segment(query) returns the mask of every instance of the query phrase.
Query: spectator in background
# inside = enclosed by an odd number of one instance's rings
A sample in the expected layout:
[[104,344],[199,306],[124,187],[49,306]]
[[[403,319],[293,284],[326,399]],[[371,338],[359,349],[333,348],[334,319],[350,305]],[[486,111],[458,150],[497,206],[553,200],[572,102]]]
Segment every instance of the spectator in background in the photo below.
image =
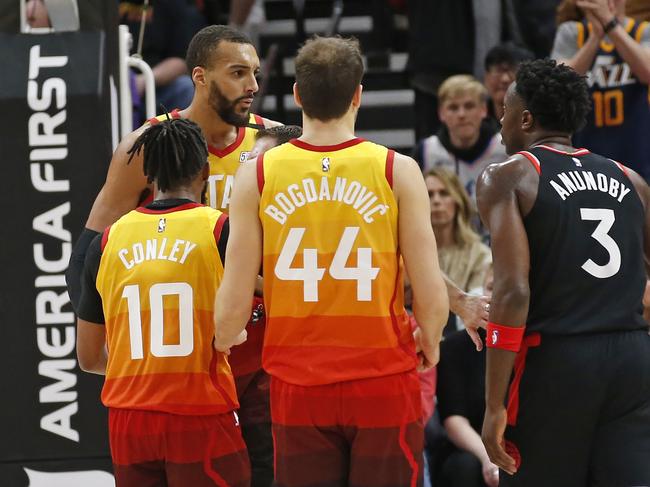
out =
[[586,74],[593,105],[585,127],[574,135],[573,146],[584,147],[625,164],[650,181],[650,112],[648,97],[648,85],[650,81],[650,31],[646,22],[639,22],[625,16],[626,0],[564,0],[558,9],[558,28],[552,54],[553,58],[570,66],[581,74]]
[[290,141],[290,140],[298,138],[302,135],[302,128],[295,125],[282,125],[258,130],[255,136],[255,144],[248,158],[252,159],[272,148]]
[[548,56],[551,51],[556,30],[555,15],[556,9],[561,0],[513,0],[513,4],[524,45],[531,49],[536,58],[543,58]]
[[522,61],[531,60],[534,58],[533,54],[529,51],[512,43],[504,43],[496,46],[489,50],[485,58],[485,67],[484,84],[487,90],[489,98],[488,107],[488,119],[494,126],[499,131],[501,126],[500,120],[503,115],[503,104],[506,91],[510,84],[514,81],[517,68]]
[[498,44],[510,40],[519,43],[520,36],[510,0],[408,0],[408,12],[410,31],[408,70],[411,76],[411,84],[415,92],[415,122],[416,140],[420,140],[437,132],[440,126],[437,92],[444,80],[453,75],[460,74],[472,74],[478,79],[482,79],[484,66],[483,61],[488,50]]
[[434,168],[442,167],[456,174],[474,202],[476,181],[485,167],[494,162],[503,162],[506,158],[505,149],[501,143],[501,136],[491,124],[484,120],[487,114],[487,91],[481,83],[469,75],[457,75],[449,78],[442,84],[438,93],[440,104],[439,114],[443,124],[436,134],[421,140],[416,147],[414,156],[425,173]]
[[[485,348],[477,352],[467,334],[462,331],[457,331],[445,338],[441,345],[441,359],[438,365],[438,411],[447,436],[447,441],[442,443],[436,455],[437,469],[437,477],[434,481],[435,487],[497,487],[499,483],[499,468],[490,461],[480,436],[485,408],[484,404],[485,388],[485,365],[486,355]],[[485,330],[479,330],[481,338],[485,340]]]
[[[429,170],[424,176],[431,204],[431,222],[436,238],[440,268],[448,279],[464,292],[474,294],[480,294],[487,274],[491,266],[491,253],[489,248],[481,242],[479,235],[472,229],[471,222],[474,212],[473,205],[455,173],[441,168]],[[462,325],[453,317],[444,333],[448,333],[456,329],[462,329]]]
[[[119,10],[121,23],[127,24],[133,37],[134,49],[137,49],[142,16],[146,15],[141,57],[152,67],[156,88],[156,101],[170,110],[175,108],[184,109],[191,103],[194,91],[193,83],[187,71],[187,66],[184,59],[188,45],[194,34],[204,26],[203,18],[194,4],[182,0],[153,0],[145,14],[142,0],[133,0],[128,2],[120,1]],[[135,81],[136,90],[139,96],[143,95],[145,85],[143,75],[137,74]]]

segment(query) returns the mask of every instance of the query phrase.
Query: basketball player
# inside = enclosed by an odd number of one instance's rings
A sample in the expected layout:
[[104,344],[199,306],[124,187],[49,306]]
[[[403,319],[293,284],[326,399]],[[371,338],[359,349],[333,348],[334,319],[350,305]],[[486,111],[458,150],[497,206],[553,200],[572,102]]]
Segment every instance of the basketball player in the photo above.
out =
[[[259,70],[259,60],[254,47],[246,36],[229,27],[212,25],[203,29],[196,34],[189,45],[186,59],[195,87],[195,93],[191,105],[185,109],[172,111],[170,117],[190,119],[199,125],[208,144],[210,169],[206,197],[207,204],[227,213],[236,170],[242,161],[246,160],[255,143],[256,128],[249,127],[250,123],[268,127],[278,124],[249,113],[250,106],[258,87],[256,77]],[[256,298],[248,330],[248,340],[231,352],[230,361],[236,380],[241,408],[239,412],[243,433],[249,447],[252,462],[254,487],[269,487],[273,479],[272,444],[268,392],[268,380],[261,367],[261,353],[265,321],[261,298]],[[151,188],[142,172],[142,158],[137,153],[129,165],[127,152],[136,140],[147,128],[166,117],[162,115],[125,137],[116,150],[109,167],[107,178],[92,207],[86,226],[75,247],[67,274],[69,293],[74,307],[78,303],[80,275],[87,246],[96,234],[142,202],[151,199]]]
[[[354,124],[361,100],[363,65],[357,41],[336,38],[318,38],[308,41],[297,54],[294,98],[303,111],[303,137],[270,150],[242,166],[238,174],[231,210],[233,224],[223,284],[217,298],[215,347],[226,351],[245,327],[247,310],[242,304],[252,297],[256,276],[263,258],[265,303],[268,319],[262,365],[271,376],[272,419],[276,454],[276,483],[280,486],[350,485],[361,486],[416,486],[422,481],[421,468],[423,435],[417,366],[424,371],[438,361],[438,344],[448,311],[448,299],[437,261],[436,243],[430,225],[428,195],[419,167],[412,159],[354,136]],[[420,327],[413,337],[403,303],[403,283],[399,255],[403,256],[413,289],[415,316]]]
[[198,203],[208,176],[207,147],[198,125],[185,119],[161,122],[139,135],[129,154],[143,153],[144,174],[154,185],[156,196],[153,202],[128,213],[94,239],[89,248],[82,280],[82,294],[78,309],[78,356],[80,366],[86,371],[106,375],[101,401],[109,408],[109,434],[117,487],[153,485],[182,486],[250,486],[250,464],[234,411],[238,406],[234,381],[226,356],[212,348],[214,295],[223,275],[222,258],[228,233],[226,214]]
[[[647,323],[641,318],[642,300],[646,279],[643,257],[650,258],[650,190],[639,174],[612,160],[571,145],[571,135],[583,124],[590,106],[586,80],[569,67],[547,59],[523,63],[506,95],[501,129],[507,152],[513,156],[504,163],[489,166],[479,181],[478,198],[480,215],[491,233],[494,268],[494,283],[487,335],[486,410],[482,437],[491,460],[510,475],[501,475],[500,486],[538,487],[650,486],[650,464],[646,455],[650,448],[650,338]],[[507,408],[503,405],[514,364],[514,376],[509,390]]]

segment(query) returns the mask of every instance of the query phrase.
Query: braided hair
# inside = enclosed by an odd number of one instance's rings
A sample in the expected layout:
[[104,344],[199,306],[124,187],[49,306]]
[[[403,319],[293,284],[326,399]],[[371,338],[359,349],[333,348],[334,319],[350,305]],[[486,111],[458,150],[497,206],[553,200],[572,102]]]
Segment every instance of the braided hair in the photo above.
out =
[[200,128],[197,124],[187,119],[177,118],[179,119],[169,119],[152,125],[141,134],[127,153],[130,155],[128,163],[143,150],[143,170],[149,184],[155,181],[160,191],[165,191],[187,185],[197,176],[207,162],[208,152],[207,145]]

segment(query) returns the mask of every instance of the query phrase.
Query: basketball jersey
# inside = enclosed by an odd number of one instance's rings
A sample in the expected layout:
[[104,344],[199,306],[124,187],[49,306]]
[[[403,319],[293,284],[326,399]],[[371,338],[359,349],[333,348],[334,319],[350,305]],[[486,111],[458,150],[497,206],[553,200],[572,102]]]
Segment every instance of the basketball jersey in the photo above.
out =
[[[235,175],[240,164],[247,160],[255,144],[255,135],[258,129],[253,127],[239,127],[235,141],[223,149],[218,149],[208,144],[210,172],[207,183],[206,196],[206,204],[214,208],[227,213],[230,201]],[[260,116],[250,113],[249,124],[264,126],[264,121]],[[155,121],[164,121],[168,116],[163,114],[158,116],[154,119],[149,120],[149,124]],[[172,118],[180,118],[180,113],[176,110],[169,113]]]
[[546,146],[538,146],[522,153],[539,171],[538,193],[532,209],[524,219],[530,250],[530,303],[527,321],[527,334],[534,331],[555,335],[568,335],[644,329],[648,326],[642,318],[642,298],[646,282],[643,255],[644,208],[640,198],[626,174],[627,168],[611,160],[583,149],[568,154]]
[[335,146],[315,146],[296,140],[270,150],[258,157],[258,182],[261,195],[259,212],[264,234],[263,250],[264,294],[267,321],[262,363],[268,373],[286,382],[301,385],[316,385],[395,374],[411,370],[416,366],[413,337],[403,302],[403,284],[398,246],[397,203],[392,191],[392,172],[394,152],[386,148],[357,138]]
[[234,382],[226,356],[213,349],[214,325],[214,297],[223,275],[223,266],[218,253],[217,242],[226,216],[220,212],[196,203],[188,203],[168,210],[137,209],[128,213],[105,231],[102,242],[103,249],[96,281],[97,289],[102,299],[109,354],[102,400],[106,407],[160,411],[177,414],[218,414],[238,408]]
[[[595,152],[622,162],[642,175],[646,180],[650,179],[650,105],[648,85],[641,83],[632,72],[629,65],[615,49],[614,45],[603,40],[600,44],[587,77],[592,103],[592,108],[588,116],[586,126],[574,135],[574,144],[578,147],[586,147]],[[640,42],[643,33],[648,26],[648,22],[637,22],[630,19],[625,26],[627,32],[636,42]],[[590,33],[586,23],[578,23],[577,47],[581,48]]]

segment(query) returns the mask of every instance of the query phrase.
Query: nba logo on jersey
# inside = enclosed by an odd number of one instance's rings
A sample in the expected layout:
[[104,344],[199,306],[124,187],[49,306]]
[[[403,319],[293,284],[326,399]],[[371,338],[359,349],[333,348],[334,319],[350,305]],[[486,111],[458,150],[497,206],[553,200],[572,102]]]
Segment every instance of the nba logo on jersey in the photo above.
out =
[[574,157],[572,159],[576,166],[578,167],[582,167],[582,164],[578,158]]
[[158,224],[158,233],[161,233],[165,231],[166,227],[166,219],[164,218],[160,218]]
[[250,151],[243,151],[241,152],[240,153],[239,162],[242,163],[247,161],[250,155]]
[[493,330],[492,333],[492,345],[496,345],[498,340],[498,334],[499,336],[498,330]]
[[330,168],[330,158],[328,157],[324,157],[321,161],[322,167],[322,171],[325,172],[329,172]]

